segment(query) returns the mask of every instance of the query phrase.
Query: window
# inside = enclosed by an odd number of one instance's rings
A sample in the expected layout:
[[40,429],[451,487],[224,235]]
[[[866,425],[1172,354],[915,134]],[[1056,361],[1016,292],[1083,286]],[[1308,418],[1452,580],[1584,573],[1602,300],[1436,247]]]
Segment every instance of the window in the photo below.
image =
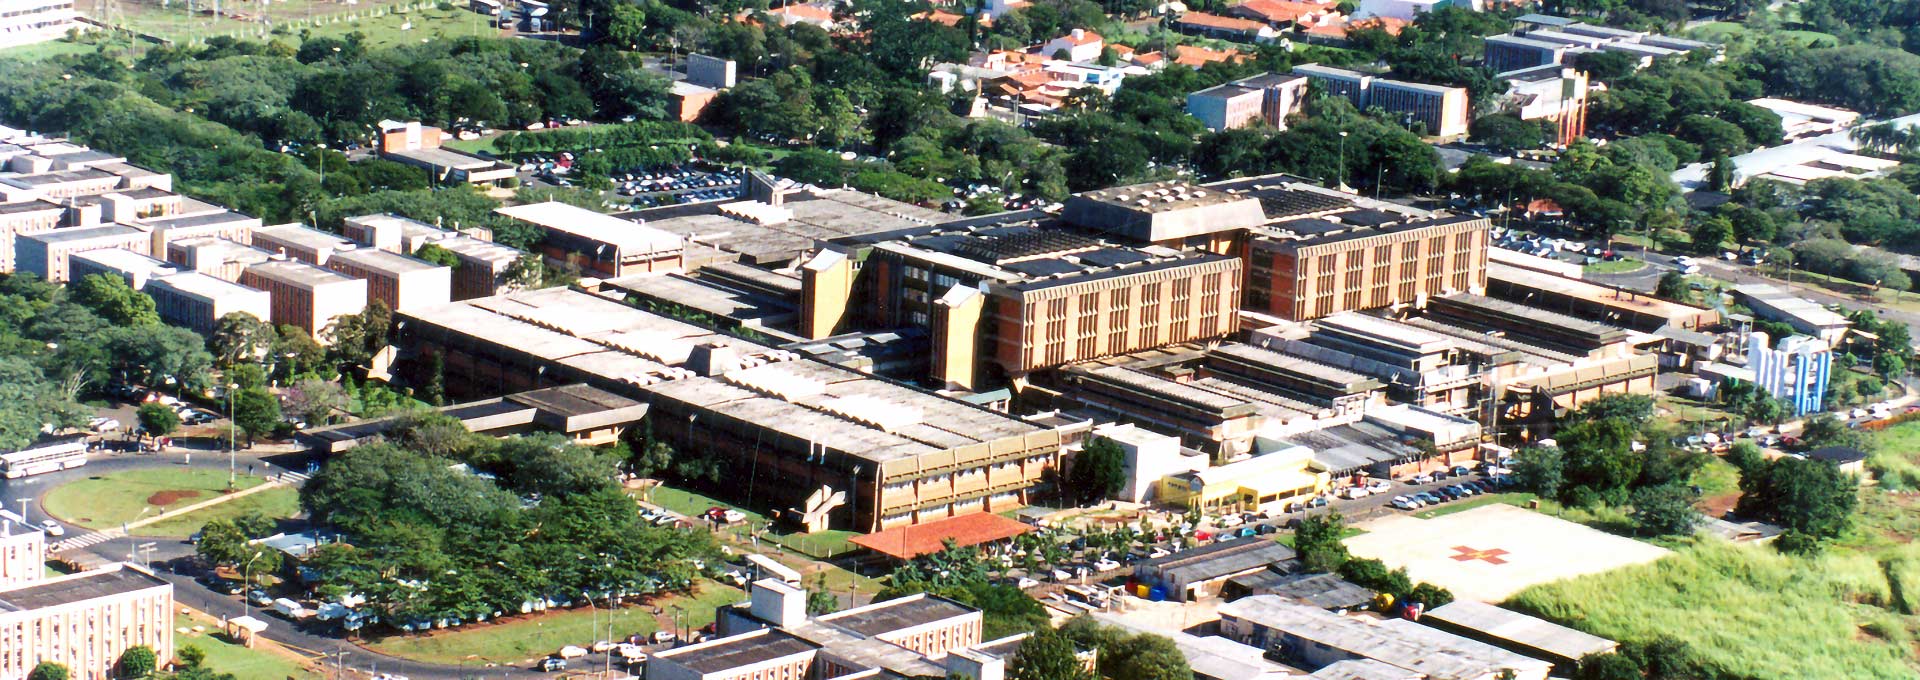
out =
[[927,269],[909,266],[904,268],[905,277],[912,280],[922,281],[926,281],[928,277]]

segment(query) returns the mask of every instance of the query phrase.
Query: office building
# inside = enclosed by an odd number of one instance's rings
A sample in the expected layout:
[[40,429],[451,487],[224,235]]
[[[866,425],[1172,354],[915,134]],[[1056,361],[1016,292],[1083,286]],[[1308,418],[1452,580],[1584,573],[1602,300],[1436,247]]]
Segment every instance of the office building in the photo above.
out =
[[1721,48],[1718,44],[1578,22],[1568,18],[1537,14],[1527,14],[1516,18],[1513,33],[1485,37],[1483,62],[1498,73],[1555,65],[1572,66],[1579,55],[1597,52],[1612,52],[1625,54],[1634,59],[1636,68],[1644,68],[1659,59],[1680,58],[1699,50],[1712,50],[1718,60]]
[[1756,318],[1788,324],[1801,333],[1815,337],[1831,345],[1838,344],[1846,335],[1852,324],[1848,318],[1817,303],[1791,294],[1772,284],[1744,284],[1732,288],[1734,299],[1752,310]]
[[1243,232],[1266,221],[1260,201],[1251,197],[1175,181],[1161,181],[1115,187],[1076,194],[1064,204],[1061,217],[1065,223],[1081,229],[1107,233],[1131,243],[1225,254],[1232,254]]
[[1151,503],[1161,500],[1157,488],[1160,479],[1166,476],[1205,470],[1211,461],[1206,454],[1183,448],[1178,437],[1159,434],[1130,423],[1122,424],[1105,424],[1094,428],[1091,438],[1111,441],[1122,450],[1125,457],[1126,484],[1112,497],[1132,503]]
[[576,267],[590,276],[615,277],[649,272],[674,271],[682,268],[685,242],[681,237],[646,225],[557,202],[542,203],[498,208],[497,213],[541,228],[547,234],[540,244],[542,253],[553,265]]
[[790,180],[773,178],[757,171],[747,171],[739,200],[670,206],[617,214],[620,219],[637,221],[658,230],[680,236],[687,241],[687,269],[733,260],[777,270],[809,252],[820,241],[927,226],[954,219],[948,213],[849,189],[827,189],[804,186]]
[[325,267],[348,276],[366,281],[368,299],[382,301],[391,311],[445,304],[451,300],[452,272],[451,268],[383,250],[369,248],[337,252],[326,260]]
[[1204,513],[1282,511],[1329,490],[1330,478],[1326,468],[1315,459],[1313,450],[1303,446],[1274,446],[1270,451],[1255,450],[1249,458],[1197,471],[1180,473],[1163,477],[1158,484],[1161,504],[1196,509]]
[[454,236],[460,233],[396,215],[382,213],[343,218],[340,236],[357,244],[385,251],[406,255],[412,254],[424,245]]
[[17,237],[15,241],[17,271],[31,272],[50,282],[63,283],[70,279],[70,262],[72,254],[96,250],[121,249],[144,255],[151,253],[151,232],[131,226],[114,224],[102,226],[65,228]]
[[1544,66],[1557,66],[1571,63],[1566,54],[1575,47],[1564,43],[1533,39],[1516,35],[1494,35],[1484,39],[1483,64],[1498,74],[1529,69]]
[[66,666],[72,677],[81,680],[104,680],[111,678],[122,652],[139,645],[151,648],[162,661],[172,657],[175,619],[172,584],[134,566],[115,564],[99,569],[32,581],[0,589],[0,677],[9,680],[24,679],[39,663],[50,662]]
[[1320,218],[1305,218],[1272,223],[1250,241],[1246,309],[1293,321],[1316,319],[1341,312],[1417,304],[1428,297],[1486,290],[1490,223],[1483,217],[1457,216],[1420,219],[1376,211],[1357,211]]
[[243,242],[249,239],[252,232],[261,225],[261,220],[243,214],[222,209],[209,211],[170,215],[135,221],[130,223],[149,231],[151,242],[146,252],[162,256],[167,253],[169,244],[175,240],[206,238],[217,238]]
[[1381,619],[1363,615],[1341,615],[1313,606],[1289,602],[1276,595],[1259,595],[1219,605],[1221,636],[1262,649],[1301,668],[1319,669],[1344,661],[1369,660],[1404,669],[1431,680],[1545,680],[1553,664],[1421,625],[1405,619]]
[[451,300],[462,300],[495,295],[509,291],[509,269],[524,255],[522,251],[492,242],[486,230],[451,231],[395,215],[377,214],[344,219],[343,235],[362,245],[402,255],[413,255],[423,247],[431,244],[453,253],[459,263],[451,272]]
[[46,574],[46,537],[43,531],[17,514],[0,508],[0,590],[22,584],[40,580]]
[[338,316],[362,313],[368,302],[368,281],[348,277],[308,263],[292,260],[275,260],[247,267],[241,276],[239,284],[268,292],[271,298],[271,308],[268,320],[275,325],[291,325],[307,332],[323,345],[331,343],[325,331]]
[[1539,271],[1505,262],[1491,262],[1487,269],[1487,295],[1494,297],[1587,320],[1616,325],[1642,332],[1653,332],[1663,327],[1693,331],[1713,328],[1721,322],[1721,314],[1712,309],[1673,302],[1632,290]]
[[142,290],[150,280],[174,274],[176,270],[165,262],[128,250],[104,249],[74,253],[70,257],[69,276],[72,281],[79,281],[90,275],[103,274],[122,279],[133,290]]
[[1386,386],[1385,394],[1395,401],[1447,413],[1471,413],[1484,399],[1491,359],[1449,336],[1390,319],[1350,312],[1321,317],[1302,329],[1273,328],[1256,331],[1251,343],[1283,354],[1343,368],[1374,378]]
[[[1175,343],[1226,337],[1235,331],[1240,262],[1236,258],[1157,247],[1127,247],[1074,230],[1035,213],[1014,213],[991,218],[842,239],[827,244],[801,267],[803,284],[801,334],[813,340],[857,329],[919,328],[933,336],[932,378],[955,389],[968,389],[1000,383],[1063,364]],[[1193,233],[1157,219],[1134,225],[1140,232]]]
[[1184,33],[1205,37],[1244,43],[1263,43],[1272,41],[1280,37],[1281,33],[1263,21],[1197,12],[1185,12],[1174,21],[1174,29]]
[[1528,121],[1545,120],[1555,125],[1554,144],[1568,144],[1585,134],[1590,82],[1585,72],[1553,64],[1541,66],[1501,73],[1498,77],[1506,83],[1507,89],[1499,99],[1502,110]]
[[1770,345],[1767,333],[1755,331],[1749,334],[1747,340],[1747,365],[1754,373],[1754,385],[1769,395],[1788,404],[1791,416],[1799,416],[1824,410],[1824,396],[1830,381],[1833,368],[1831,346],[1819,338],[1796,335],[1780,339],[1777,345]]
[[1231,82],[1190,94],[1187,100],[1188,112],[1198,118],[1212,130],[1239,128],[1259,122],[1281,131],[1287,130],[1287,118],[1299,112],[1304,105],[1308,77],[1283,74],[1263,74]]
[[1849,110],[1820,106],[1774,98],[1751,99],[1747,103],[1773,112],[1782,119],[1783,138],[1789,142],[1811,137],[1844,131],[1854,126],[1860,119],[1860,114]]
[[380,122],[379,151],[381,158],[420,168],[426,172],[434,183],[449,184],[495,184],[516,177],[516,168],[512,165],[443,147],[443,143],[447,135],[439,128],[421,125],[418,121],[402,122],[388,120]]
[[254,248],[312,265],[325,266],[335,253],[353,250],[358,245],[344,237],[296,223],[254,228],[250,240],[232,239],[250,243]]
[[12,203],[0,203],[0,272],[12,272],[15,268],[15,240],[21,236],[49,232],[61,226],[67,215],[67,208],[60,203],[41,199]]
[[1312,64],[1295,66],[1293,74],[1305,76],[1322,85],[1329,94],[1346,98],[1358,111],[1376,107],[1398,116],[1403,122],[1422,130],[1427,137],[1451,138],[1465,135],[1468,131],[1469,103],[1466,88],[1430,85],[1392,80],[1354,71]]
[[80,22],[81,16],[72,0],[0,0],[0,49],[17,47],[54,40],[65,36],[70,31],[83,31],[88,28]]
[[243,313],[265,322],[272,318],[272,299],[269,293],[198,272],[183,272],[153,279],[144,290],[153,300],[160,318],[167,323],[188,328],[204,335],[212,335],[220,319],[231,313]]

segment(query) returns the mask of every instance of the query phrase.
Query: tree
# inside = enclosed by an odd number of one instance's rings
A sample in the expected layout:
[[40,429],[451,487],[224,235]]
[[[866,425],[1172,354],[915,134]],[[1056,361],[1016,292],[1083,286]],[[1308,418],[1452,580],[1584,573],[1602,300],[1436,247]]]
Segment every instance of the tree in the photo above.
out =
[[1654,414],[1655,404],[1652,398],[1646,395],[1634,394],[1609,394],[1597,398],[1583,405],[1572,414],[1571,422],[1588,422],[1609,419],[1620,419],[1637,425],[1647,423]]
[[276,397],[260,386],[242,389],[233,395],[233,411],[232,416],[235,424],[247,433],[247,447],[252,447],[256,436],[273,433],[279,426],[283,419],[280,404]]
[[149,435],[156,437],[165,437],[174,432],[181,424],[178,414],[173,408],[157,402],[148,402],[141,405],[136,411],[136,416],[143,430]]
[[152,675],[157,669],[157,657],[153,649],[144,645],[127,648],[119,657],[118,664],[120,677],[127,678],[144,678]]
[[1722,245],[1734,238],[1734,231],[1730,220],[1716,216],[1707,216],[1697,220],[1689,232],[1692,246],[1697,252],[1712,254],[1719,252]]
[[1076,457],[1071,472],[1070,482],[1083,504],[1097,502],[1121,490],[1126,482],[1125,453],[1117,443],[1105,437],[1093,437]]
[[825,587],[825,578],[823,573],[815,589],[809,590],[806,605],[808,614],[812,616],[818,616],[832,613],[838,611],[840,607],[839,599]]
[[543,282],[545,271],[545,267],[539,256],[531,253],[522,255],[509,265],[503,276],[505,285],[511,290],[517,290],[539,288]]
[[1890,352],[1882,352],[1874,357],[1872,364],[1875,372],[1890,380],[1900,377],[1906,373],[1906,361],[1897,354]]
[[1858,502],[1859,481],[1854,477],[1841,471],[1832,461],[1783,457],[1770,462],[1756,474],[1743,474],[1741,479],[1742,495],[1738,508],[1742,514],[1762,518],[1817,539],[1830,539],[1840,536],[1850,526],[1854,509]]
[[230,312],[219,319],[211,336],[209,348],[213,354],[217,365],[224,367],[243,361],[257,361],[265,357],[276,343],[278,337],[273,327],[268,323],[244,312]]
[[617,474],[616,461],[609,456],[602,456],[594,449],[573,444],[560,434],[542,433],[503,440],[498,444],[496,456],[509,469],[505,478],[510,488],[520,493],[548,495],[583,493],[611,486]]
[[1748,402],[1744,413],[1750,422],[1758,423],[1777,424],[1787,415],[1787,407],[1780,399],[1764,394],[1757,394]]
[[434,243],[429,243],[422,246],[412,254],[415,258],[445,267],[457,269],[460,265],[460,261],[457,255],[444,247]]
[[1094,680],[1093,674],[1089,672],[1078,658],[1072,643],[1059,632],[1049,629],[1043,629],[1025,640],[1008,664],[1007,677],[1011,680]]
[[1866,439],[1860,432],[1848,427],[1832,414],[1820,414],[1808,420],[1805,424],[1801,433],[1801,438],[1807,448],[1812,449],[1839,446],[1854,448],[1863,448],[1866,444]]
[[1497,113],[1475,119],[1470,127],[1470,139],[1502,152],[1509,152],[1539,148],[1546,143],[1548,137],[1538,122],[1522,120],[1514,114]]
[[200,668],[205,664],[206,652],[196,645],[185,644],[175,651],[181,670],[191,670]]
[[674,451],[672,445],[664,440],[653,436],[649,422],[632,453],[628,465],[629,472],[642,477],[653,477],[670,469],[673,463]]
[[327,424],[332,422],[338,414],[346,413],[350,405],[348,397],[341,385],[335,382],[313,378],[303,378],[288,386],[281,398],[283,412],[313,425]]
[[1100,675],[1113,680],[1192,680],[1194,675],[1186,659],[1170,639],[1161,636],[1143,633],[1124,638],[1100,649],[1099,660]]
[[1689,297],[1686,276],[1677,271],[1669,270],[1660,276],[1653,294],[1658,297],[1679,301],[1686,301]]
[[1689,488],[1678,482],[1671,482],[1662,485],[1637,489],[1631,495],[1632,510],[1631,515],[1636,525],[1642,533],[1659,536],[1683,536],[1691,534],[1702,519],[1700,514],[1693,509],[1693,503],[1697,501],[1697,495]]
[[1558,498],[1565,481],[1565,459],[1558,447],[1525,447],[1516,452],[1512,467],[1514,480],[1522,487],[1546,498]]
[[1345,529],[1342,516],[1335,511],[1321,516],[1303,518],[1296,529],[1294,537],[1294,547],[1304,567],[1309,571],[1321,573],[1335,573],[1350,557],[1343,543]]
[[160,321],[153,299],[144,293],[134,290],[120,276],[109,274],[90,274],[71,284],[70,290],[76,301],[115,325],[124,326],[158,325]]
[[53,662],[40,662],[28,673],[27,680],[69,680],[70,674],[66,666]]
[[1735,166],[1729,157],[1723,153],[1714,156],[1710,166],[1708,188],[1713,191],[1724,192],[1732,188],[1735,177]]

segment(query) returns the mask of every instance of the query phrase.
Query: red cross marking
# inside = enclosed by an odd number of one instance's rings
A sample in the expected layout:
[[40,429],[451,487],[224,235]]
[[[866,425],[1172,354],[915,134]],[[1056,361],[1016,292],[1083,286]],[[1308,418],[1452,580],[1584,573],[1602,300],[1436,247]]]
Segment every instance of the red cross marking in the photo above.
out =
[[1456,546],[1451,549],[1459,554],[1450,557],[1454,560],[1464,562],[1478,560],[1497,565],[1504,564],[1508,562],[1500,557],[1510,553],[1506,550],[1497,548],[1481,550],[1465,546]]

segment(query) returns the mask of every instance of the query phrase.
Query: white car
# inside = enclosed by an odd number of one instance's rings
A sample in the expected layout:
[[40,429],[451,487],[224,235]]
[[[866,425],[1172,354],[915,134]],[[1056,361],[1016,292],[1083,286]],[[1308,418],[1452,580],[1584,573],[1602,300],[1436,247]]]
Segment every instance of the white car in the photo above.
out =
[[1685,256],[1678,256],[1673,259],[1673,264],[1684,267],[1694,264],[1692,258]]
[[616,643],[609,641],[604,640],[594,642],[589,648],[591,652],[598,653],[607,652],[615,647]]
[[1365,484],[1365,488],[1371,493],[1375,494],[1384,493],[1390,490],[1391,484],[1384,480],[1370,480]]
[[1222,528],[1229,528],[1238,526],[1244,523],[1244,519],[1238,515],[1225,515],[1215,521],[1216,526]]
[[1365,497],[1372,493],[1366,486],[1351,486],[1339,490],[1337,494],[1339,497],[1347,499],[1357,499]]
[[65,536],[65,532],[64,527],[57,522],[52,520],[48,520],[42,523],[42,528],[47,535],[56,537]]
[[740,511],[733,509],[727,509],[721,515],[723,520],[727,523],[734,523],[746,520],[746,515]]
[[1034,579],[1027,577],[1021,577],[1015,583],[1016,587],[1023,590],[1036,587],[1041,583]]
[[1429,484],[1435,481],[1433,475],[1425,473],[1422,473],[1412,478],[1410,483],[1417,485],[1422,485]]
[[1122,566],[1119,563],[1110,559],[1101,559],[1093,564],[1094,569],[1100,572],[1104,572],[1116,570]]
[[1390,502],[1390,505],[1395,508],[1405,510],[1412,510],[1420,508],[1423,504],[1419,501],[1403,495],[1394,497]]
[[92,429],[97,432],[110,432],[118,429],[122,425],[117,419],[100,417],[95,419],[90,423]]
[[652,636],[652,641],[657,644],[662,643],[673,642],[676,638],[675,632],[667,631],[656,631]]

